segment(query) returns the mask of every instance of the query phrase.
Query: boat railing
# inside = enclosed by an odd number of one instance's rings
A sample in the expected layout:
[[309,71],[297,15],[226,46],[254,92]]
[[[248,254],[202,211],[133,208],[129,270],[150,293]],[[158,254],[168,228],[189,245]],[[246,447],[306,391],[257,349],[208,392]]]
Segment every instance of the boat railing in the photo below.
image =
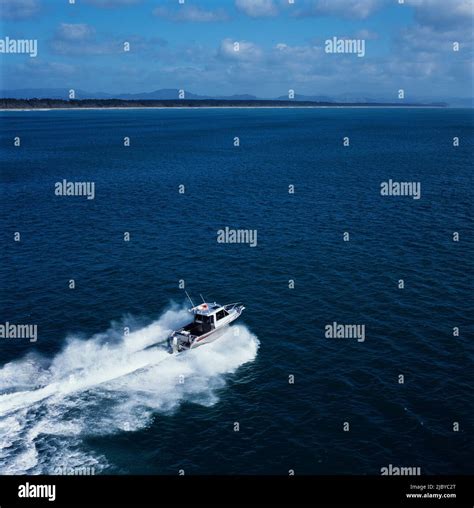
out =
[[231,303],[224,305],[223,306],[224,309],[227,310],[229,309],[230,310],[234,309],[236,306],[240,306],[243,305],[242,302],[234,302],[236,303]]

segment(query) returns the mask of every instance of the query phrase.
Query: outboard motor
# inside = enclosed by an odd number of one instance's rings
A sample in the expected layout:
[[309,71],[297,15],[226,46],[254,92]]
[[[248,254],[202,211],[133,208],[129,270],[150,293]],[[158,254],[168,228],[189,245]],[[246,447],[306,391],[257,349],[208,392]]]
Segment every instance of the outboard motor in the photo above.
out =
[[178,339],[175,335],[172,340],[172,353],[174,354],[179,352],[178,345]]

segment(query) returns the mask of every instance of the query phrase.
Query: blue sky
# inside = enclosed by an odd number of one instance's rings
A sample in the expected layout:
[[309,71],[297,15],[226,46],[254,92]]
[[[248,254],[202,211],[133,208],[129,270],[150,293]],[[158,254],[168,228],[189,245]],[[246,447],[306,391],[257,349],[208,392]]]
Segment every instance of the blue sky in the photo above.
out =
[[[0,38],[38,39],[38,56],[33,58],[26,54],[1,54],[0,88],[69,88],[116,93],[132,93],[167,88],[177,88],[204,95],[224,95],[248,93],[263,97],[285,96],[290,88],[303,95],[362,94],[373,97],[396,97],[397,90],[404,88],[407,97],[472,97],[473,64],[472,55],[473,0],[406,0],[401,4],[396,0],[293,0],[236,0],[171,0],[76,0],[72,6],[68,0],[0,0],[1,29]],[[359,57],[355,54],[332,54],[325,52],[325,40],[333,37],[365,40],[365,56]],[[130,42],[130,52],[123,51],[124,42]],[[459,51],[453,51],[453,42],[459,42]],[[239,52],[234,51],[234,42],[239,42]]]

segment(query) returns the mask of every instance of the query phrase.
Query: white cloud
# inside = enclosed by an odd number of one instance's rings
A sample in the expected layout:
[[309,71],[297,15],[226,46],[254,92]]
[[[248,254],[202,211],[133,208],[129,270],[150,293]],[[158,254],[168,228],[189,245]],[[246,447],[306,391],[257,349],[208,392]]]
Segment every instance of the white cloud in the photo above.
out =
[[96,36],[96,32],[94,28],[86,24],[77,24],[61,23],[50,41],[50,46],[53,52],[57,54],[70,55],[99,55],[117,53],[123,50],[123,40],[107,38],[102,36],[100,39]]
[[18,20],[30,18],[36,16],[40,11],[40,5],[38,0],[0,0],[0,19]]
[[211,10],[206,10],[196,6],[185,4],[176,6],[178,8],[170,8],[163,6],[157,7],[153,10],[153,14],[158,17],[162,17],[175,22],[209,22],[226,21],[229,17],[223,9]]
[[[474,0],[453,0],[449,1],[431,0],[407,0],[409,6],[415,8],[415,23],[403,28],[395,39],[394,52],[396,58],[402,56],[411,60],[422,58],[449,60],[453,62],[460,62],[471,57],[472,53],[473,33],[472,29],[474,10]],[[453,42],[460,43],[460,52],[453,52]]]
[[229,38],[222,40],[218,52],[218,56],[224,59],[240,61],[255,61],[260,59],[263,53],[260,47],[253,43],[245,40],[239,41],[235,41]]
[[273,0],[236,0],[235,4],[238,10],[242,12],[251,17],[265,17],[274,16],[278,14],[278,10]]
[[77,56],[84,55],[124,54],[124,42],[128,42],[131,48],[129,55],[141,55],[146,54],[159,57],[163,53],[164,49],[167,45],[167,41],[159,37],[155,37],[147,38],[140,35],[127,34],[126,37],[116,34],[112,36],[104,34],[98,34],[95,28],[89,25],[81,23],[77,24],[61,23],[50,41],[50,46],[53,52],[57,54]]
[[416,20],[421,24],[428,25],[444,29],[450,27],[465,25],[470,25],[472,29],[474,10],[474,0],[406,0],[406,5],[414,7]]
[[371,40],[375,40],[379,38],[379,37],[378,33],[365,29],[361,29],[356,33],[355,38],[360,39]]
[[303,0],[301,7],[296,10],[295,15],[303,17],[308,16],[336,16],[351,19],[366,19],[375,12],[388,4],[388,0]]
[[56,35],[58,39],[72,41],[82,41],[90,38],[96,32],[93,28],[86,24],[75,24],[61,23],[57,31]]

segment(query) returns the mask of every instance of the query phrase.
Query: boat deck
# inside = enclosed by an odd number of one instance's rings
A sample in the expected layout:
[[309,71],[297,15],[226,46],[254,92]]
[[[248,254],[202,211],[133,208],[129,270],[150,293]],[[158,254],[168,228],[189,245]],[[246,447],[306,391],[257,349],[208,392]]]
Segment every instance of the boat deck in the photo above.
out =
[[182,328],[182,330],[187,331],[191,334],[196,336],[200,336],[211,331],[211,326],[208,324],[198,324],[194,322],[191,323]]

